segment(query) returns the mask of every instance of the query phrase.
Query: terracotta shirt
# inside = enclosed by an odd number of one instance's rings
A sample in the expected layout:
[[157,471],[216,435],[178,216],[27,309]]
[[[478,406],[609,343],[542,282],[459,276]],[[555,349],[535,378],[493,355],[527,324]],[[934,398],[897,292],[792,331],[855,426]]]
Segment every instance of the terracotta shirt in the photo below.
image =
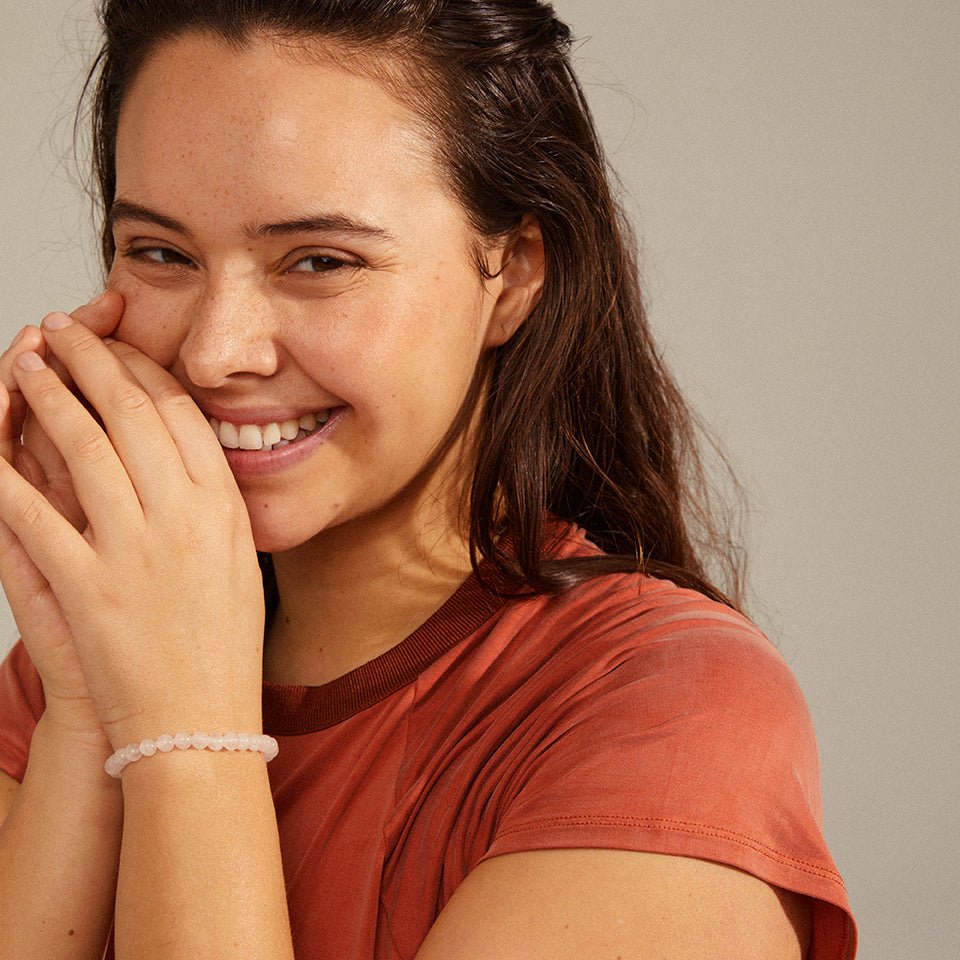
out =
[[[773,884],[812,897],[814,930],[809,960],[847,960],[855,953],[855,931],[844,886],[823,840],[817,750],[807,709],[794,678],[774,646],[747,619],[693,591],[643,576],[619,575],[599,577],[558,597],[502,601],[490,596],[472,576],[431,619],[389,652],[321,688],[264,684],[264,729],[278,738],[281,751],[269,768],[279,827],[297,960],[377,960],[412,958],[456,886],[483,860],[512,852],[551,848],[615,848],[695,857],[730,864]],[[43,708],[42,688],[21,644],[0,669],[0,768],[22,780],[32,730]],[[596,552],[575,530],[562,550],[566,555]]]

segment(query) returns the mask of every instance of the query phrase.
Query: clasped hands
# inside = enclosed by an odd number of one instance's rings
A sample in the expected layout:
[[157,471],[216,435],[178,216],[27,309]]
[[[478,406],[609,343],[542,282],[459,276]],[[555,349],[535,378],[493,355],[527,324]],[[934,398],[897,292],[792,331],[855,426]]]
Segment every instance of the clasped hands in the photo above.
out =
[[119,293],[110,292],[71,314],[51,313],[39,328],[27,327],[0,360],[0,577],[22,639],[43,682],[47,708],[62,711],[83,737],[107,739],[110,749],[173,730],[259,730],[264,612],[260,573],[246,508],[218,441],[192,397],[171,374],[128,343],[102,340],[118,326],[125,305]]

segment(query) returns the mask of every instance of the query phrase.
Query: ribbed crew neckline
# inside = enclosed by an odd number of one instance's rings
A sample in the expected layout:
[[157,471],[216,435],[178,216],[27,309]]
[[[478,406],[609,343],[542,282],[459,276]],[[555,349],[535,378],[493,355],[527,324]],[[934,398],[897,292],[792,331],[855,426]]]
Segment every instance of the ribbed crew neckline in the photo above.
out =
[[264,731],[276,737],[313,733],[337,724],[381,701],[414,680],[431,664],[477,629],[508,601],[483,587],[476,574],[471,573],[461,586],[419,627],[401,642],[380,655],[338,678],[320,686],[306,686],[263,682],[263,717]]

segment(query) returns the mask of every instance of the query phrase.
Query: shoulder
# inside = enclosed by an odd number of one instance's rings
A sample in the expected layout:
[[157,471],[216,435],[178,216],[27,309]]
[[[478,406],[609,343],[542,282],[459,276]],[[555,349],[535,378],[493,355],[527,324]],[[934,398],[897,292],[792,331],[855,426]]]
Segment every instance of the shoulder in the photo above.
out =
[[810,714],[796,678],[773,643],[745,616],[696,592],[665,581],[637,575],[598,576],[557,596],[519,603],[496,627],[506,632],[496,644],[498,702],[507,702],[535,732],[527,782],[555,795],[564,794],[580,812],[600,812],[603,795],[620,798],[610,809],[643,808],[645,816],[702,822],[703,809],[725,806],[777,818],[777,806],[789,796],[817,824],[821,814],[818,750]]
[[790,668],[772,642],[747,617],[702,595],[667,582],[642,577],[606,576],[578,586],[547,604],[525,640],[537,634],[545,652],[536,673],[549,695],[537,698],[537,732],[508,809],[503,810],[487,857],[533,849],[620,849],[709,860],[735,867],[774,886],[799,891],[840,907],[829,922],[845,929],[846,894],[822,835],[822,808],[818,752],[813,725],[803,694]]
[[606,575],[589,580],[555,597],[540,599],[528,609],[525,633],[531,647],[543,647],[544,668],[549,674],[564,671],[599,690],[599,686],[635,694],[638,710],[667,709],[688,703],[700,716],[727,714],[733,723],[748,723],[752,714],[760,714],[765,725],[779,716],[806,727],[808,720],[806,706],[795,677],[777,648],[751,620],[732,608],[670,582],[640,575]]

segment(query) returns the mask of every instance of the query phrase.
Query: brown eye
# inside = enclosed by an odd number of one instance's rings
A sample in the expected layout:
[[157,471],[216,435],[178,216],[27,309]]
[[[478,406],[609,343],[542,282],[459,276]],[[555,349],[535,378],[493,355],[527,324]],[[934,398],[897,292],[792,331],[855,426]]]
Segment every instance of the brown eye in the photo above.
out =
[[193,264],[191,260],[173,249],[160,247],[143,247],[131,249],[125,256],[149,263],[167,266],[189,266]]
[[330,272],[345,267],[353,267],[357,266],[335,257],[324,255],[312,255],[298,260],[289,270],[293,273],[317,273]]

